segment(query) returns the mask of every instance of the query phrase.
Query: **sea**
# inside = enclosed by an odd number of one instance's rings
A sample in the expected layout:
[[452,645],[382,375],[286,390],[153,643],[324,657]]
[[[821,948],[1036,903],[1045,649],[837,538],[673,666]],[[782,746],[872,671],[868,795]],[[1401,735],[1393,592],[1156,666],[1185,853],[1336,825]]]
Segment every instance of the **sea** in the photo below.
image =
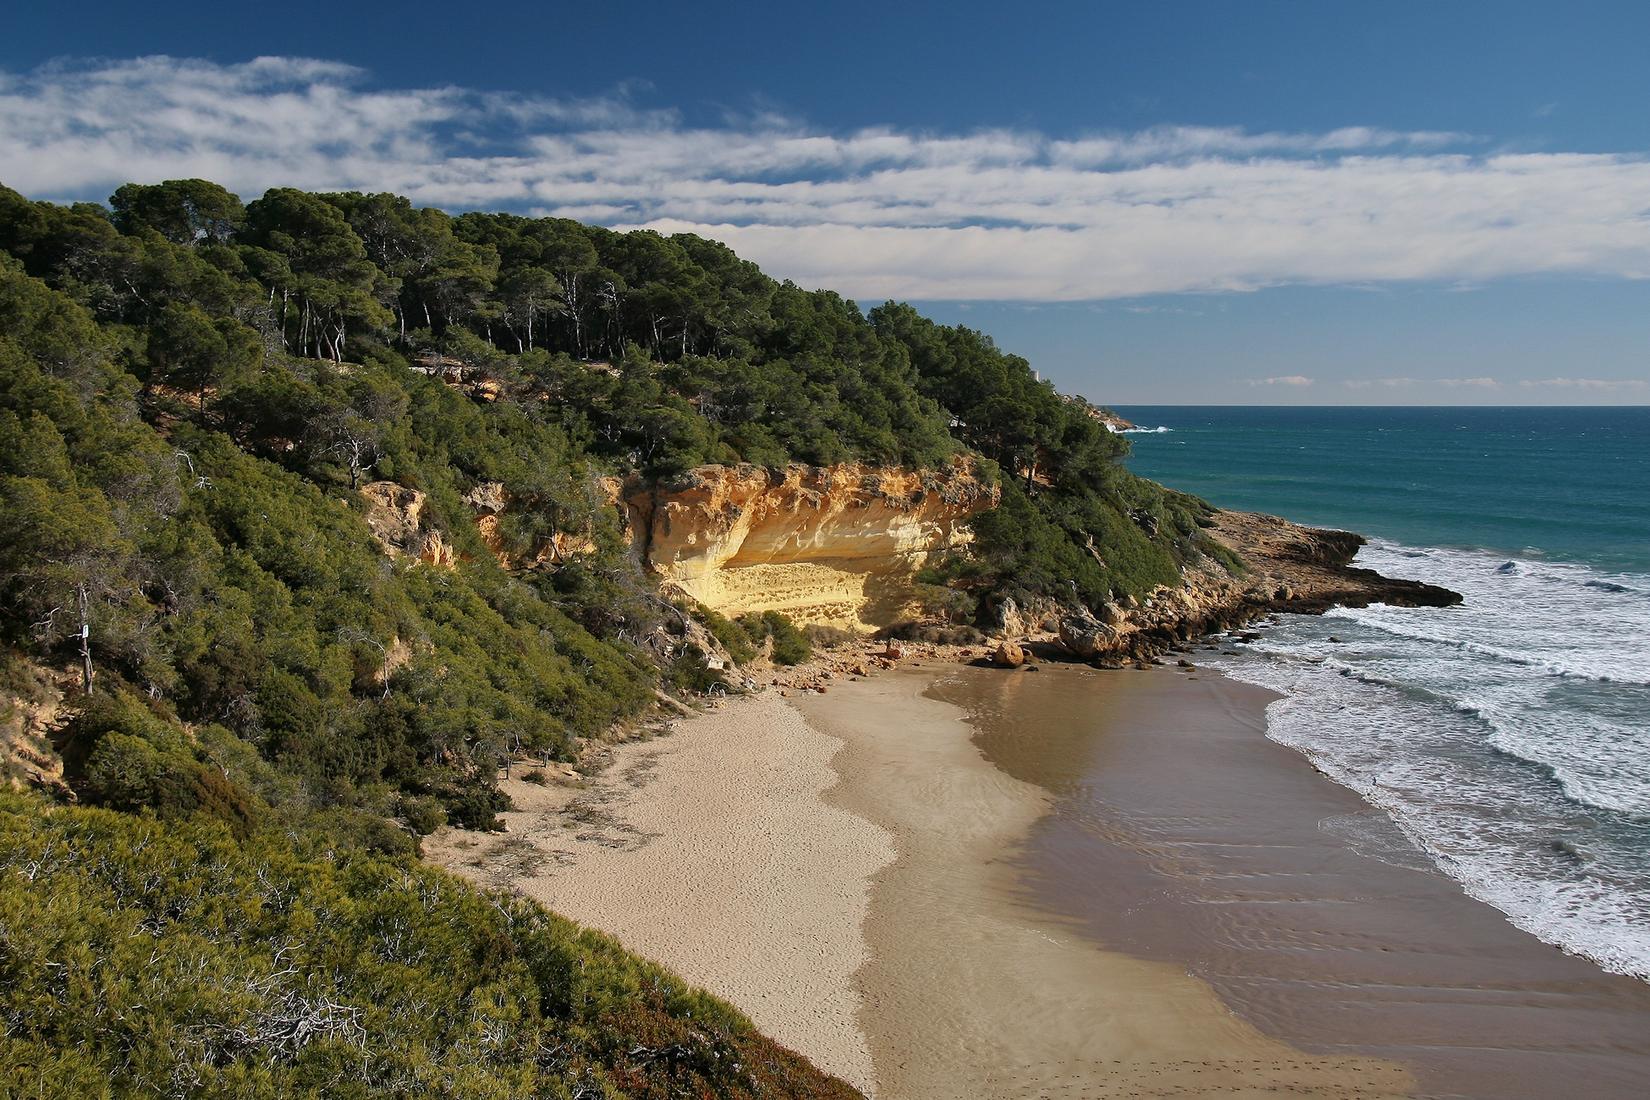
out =
[[1357,408],[1125,406],[1117,410],[1136,424],[1129,466],[1139,473],[1227,508],[1271,512],[1303,523],[1358,531],[1369,539],[1356,562],[1386,574],[1440,584],[1465,596],[1460,607],[1337,609],[1321,617],[1282,615],[1240,654],[1207,661],[1226,675],[1282,693],[1267,711],[1268,737],[1305,754],[1318,769],[1385,812],[1418,852],[1518,927],[1612,971],[1650,981],[1650,408]]

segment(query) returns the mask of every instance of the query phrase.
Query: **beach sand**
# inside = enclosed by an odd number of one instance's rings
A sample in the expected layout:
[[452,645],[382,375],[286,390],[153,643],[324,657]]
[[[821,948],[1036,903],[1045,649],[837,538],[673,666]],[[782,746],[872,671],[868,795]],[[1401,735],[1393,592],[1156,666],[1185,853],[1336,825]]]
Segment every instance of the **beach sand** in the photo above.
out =
[[960,671],[932,666],[831,685],[830,695],[744,698],[678,723],[670,736],[618,748],[614,765],[583,789],[541,788],[515,780],[507,786],[523,809],[508,816],[503,838],[445,830],[426,844],[431,858],[487,883],[510,886],[666,965],[741,1007],[766,1033],[873,1095],[892,1097],[1021,1096],[1299,1095],[1362,1097],[1406,1095],[1410,1079],[1402,1068],[1367,1057],[1306,1055],[1234,1016],[1210,987],[1178,966],[1103,950],[1079,929],[1024,902],[1008,857],[1052,803],[1048,792],[994,768],[979,752],[962,710],[925,695],[936,674]]
[[[901,1097],[1304,1095],[1340,1098],[1407,1095],[1410,1079],[1401,1067],[1362,1056],[1312,1056],[1268,1037],[1230,1012],[1210,987],[1173,963],[1138,959],[1099,947],[1070,922],[1047,916],[1024,903],[1012,856],[1054,800],[1048,791],[996,768],[981,754],[962,710],[932,697],[935,669],[897,672],[797,700],[813,725],[842,739],[845,749],[835,762],[844,780],[826,798],[884,827],[894,835],[900,858],[877,876],[866,932],[872,952],[857,981],[881,1095]],[[1035,691],[1061,674],[951,668],[941,674]]]
[[896,854],[888,832],[820,797],[838,778],[830,763],[841,743],[812,729],[775,691],[680,720],[669,735],[617,747],[615,763],[581,789],[536,787],[517,778],[504,784],[521,810],[505,814],[506,836],[443,830],[425,843],[428,858],[490,885],[509,886],[576,921],[612,934],[625,945],[738,1006],[764,1033],[864,1091],[872,1088],[872,1067],[853,978],[868,956],[861,928],[867,913],[871,879]]

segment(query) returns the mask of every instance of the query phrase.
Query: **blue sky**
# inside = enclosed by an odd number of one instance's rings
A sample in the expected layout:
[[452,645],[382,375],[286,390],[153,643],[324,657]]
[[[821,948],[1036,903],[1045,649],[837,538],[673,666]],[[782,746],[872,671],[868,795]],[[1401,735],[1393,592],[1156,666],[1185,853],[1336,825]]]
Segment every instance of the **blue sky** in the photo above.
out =
[[779,276],[840,289],[868,305],[890,295],[989,332],[1065,387],[1114,403],[1646,403],[1650,383],[1650,5],[1474,3],[967,4],[679,5],[450,4],[233,6],[160,2],[142,5],[41,4],[11,14],[0,50],[0,181],[42,198],[103,198],[121,180],[207,175],[250,195],[274,184],[397,190],[438,206],[547,212],[717,236]]

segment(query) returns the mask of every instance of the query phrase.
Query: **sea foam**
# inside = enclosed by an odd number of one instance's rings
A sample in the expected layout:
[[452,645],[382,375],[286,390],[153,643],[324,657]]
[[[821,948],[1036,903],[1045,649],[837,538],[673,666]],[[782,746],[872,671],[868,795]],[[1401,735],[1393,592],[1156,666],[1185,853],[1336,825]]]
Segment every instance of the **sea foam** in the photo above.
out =
[[1450,609],[1365,608],[1336,610],[1321,618],[1287,616],[1246,654],[1217,662],[1225,673],[1284,693],[1268,710],[1269,736],[1306,754],[1321,770],[1385,811],[1411,841],[1474,896],[1502,910],[1518,927],[1619,972],[1650,978],[1650,743],[1650,576],[1602,573],[1584,566],[1445,548],[1377,544],[1365,548],[1357,563],[1462,591],[1464,604]]

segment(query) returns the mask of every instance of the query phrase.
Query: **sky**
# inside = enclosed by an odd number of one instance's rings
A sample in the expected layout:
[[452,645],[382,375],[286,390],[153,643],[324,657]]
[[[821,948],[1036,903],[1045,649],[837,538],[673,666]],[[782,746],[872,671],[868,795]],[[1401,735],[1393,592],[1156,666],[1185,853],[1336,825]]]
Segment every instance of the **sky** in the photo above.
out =
[[57,3],[14,10],[0,44],[0,182],[38,199],[103,201],[118,183],[202,175],[252,198],[269,186],[395,191],[450,210],[499,209],[714,236],[783,279],[836,289],[866,305],[906,298],[937,319],[981,329],[1061,386],[1108,404],[1561,404],[1650,403],[1650,5],[1639,3],[1112,3],[558,4],[204,4],[154,0],[146,5]]

